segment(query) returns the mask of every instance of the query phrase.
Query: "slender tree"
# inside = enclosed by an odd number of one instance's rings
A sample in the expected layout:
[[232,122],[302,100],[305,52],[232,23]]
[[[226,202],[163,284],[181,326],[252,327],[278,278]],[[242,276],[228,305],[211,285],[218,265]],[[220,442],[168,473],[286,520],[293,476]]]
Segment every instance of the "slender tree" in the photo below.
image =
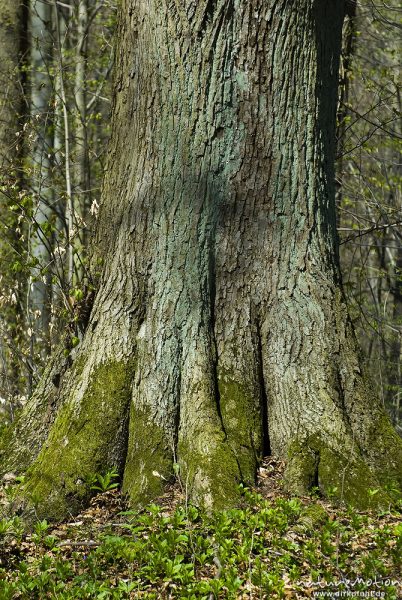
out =
[[89,30],[89,19],[88,0],[79,0],[76,6],[77,28],[76,60],[74,93],[75,97],[76,111],[75,142],[75,163],[74,168],[76,195],[78,193],[80,212],[83,219],[88,208],[90,184],[89,178],[90,172],[89,167],[88,144],[87,107],[88,54],[87,49]]
[[53,90],[51,75],[54,40],[52,32],[52,4],[42,0],[31,0],[30,7],[31,75],[30,80],[31,102],[31,125],[34,131],[35,141],[31,152],[32,166],[31,184],[33,199],[33,217],[29,234],[30,242],[30,253],[35,264],[30,281],[29,314],[33,333],[31,341],[33,359],[39,343],[44,355],[49,353],[49,330],[51,310],[51,277],[52,243],[47,234],[47,227],[52,218],[54,200],[52,191],[51,172],[53,144],[51,103],[53,98]]
[[125,0],[121,4],[112,136],[93,258],[94,270],[101,268],[98,290],[84,339],[70,357],[71,367],[58,367],[58,358],[51,365],[13,432],[15,441],[4,439],[3,468],[29,465],[23,497],[36,499],[48,516],[59,516],[79,506],[89,493],[85,482],[91,473],[118,468],[131,501],[137,504],[157,494],[177,469],[193,500],[217,508],[236,502],[238,482],[253,483],[259,458],[269,452],[287,459],[286,481],[291,491],[306,492],[312,485],[364,507],[369,501],[368,488],[378,487],[377,502],[389,501],[381,487],[390,479],[401,485],[402,444],[362,376],[354,333],[346,311],[339,274],[335,212],[334,165],[338,69],[344,8],[343,0],[249,1],[226,0],[172,3]]
[[[21,187],[22,127],[22,115],[26,112],[24,100],[25,77],[22,70],[26,52],[27,7],[23,1],[5,0],[2,4],[0,19],[0,261],[1,265],[0,276],[0,394],[9,399],[18,394],[21,372],[16,346],[21,332],[23,293],[25,288],[22,275],[21,257],[23,245],[21,241],[22,228],[18,204]],[[12,412],[13,404],[12,400],[9,405]]]
[[339,154],[338,167],[340,222],[342,241],[341,263],[344,269],[348,303],[356,317],[358,337],[363,347],[367,364],[375,380],[377,393],[390,413],[397,428],[401,433],[402,412],[401,407],[402,388],[401,369],[402,317],[402,280],[401,276],[402,258],[402,228],[401,193],[402,173],[400,157],[400,142],[402,135],[400,114],[402,109],[398,72],[401,41],[397,33],[402,9],[396,0],[390,3],[370,1],[356,11],[351,10],[345,29],[340,110],[339,115]]

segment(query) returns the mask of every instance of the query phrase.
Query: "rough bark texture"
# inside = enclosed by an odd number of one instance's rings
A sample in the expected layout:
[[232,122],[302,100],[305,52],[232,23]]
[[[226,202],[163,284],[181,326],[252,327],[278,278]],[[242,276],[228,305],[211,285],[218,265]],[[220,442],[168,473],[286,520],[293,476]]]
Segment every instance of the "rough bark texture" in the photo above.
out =
[[[259,458],[267,451],[288,459],[287,479],[290,490],[304,492],[313,485],[364,507],[368,502],[367,489],[389,479],[401,481],[401,444],[361,376],[354,335],[346,312],[340,283],[336,244],[333,161],[337,84],[343,2],[330,0],[274,1],[175,2],[126,0],[122,4],[112,136],[93,264],[103,269],[90,321],[49,437],[28,472],[26,495],[41,498],[48,513],[58,516],[86,496],[85,476],[117,465],[123,477],[123,488],[136,505],[158,494],[165,478],[171,478],[173,462],[179,463],[181,477],[193,501],[220,508],[236,502],[238,482],[253,483]],[[387,494],[379,492],[375,499],[385,503]]]

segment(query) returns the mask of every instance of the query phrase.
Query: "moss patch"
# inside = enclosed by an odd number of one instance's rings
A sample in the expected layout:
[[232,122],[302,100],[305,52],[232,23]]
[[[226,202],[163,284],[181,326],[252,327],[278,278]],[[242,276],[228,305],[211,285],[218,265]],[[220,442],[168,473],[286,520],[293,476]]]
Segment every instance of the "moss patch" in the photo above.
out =
[[18,420],[6,425],[1,427],[0,436],[0,473],[4,474],[7,469],[6,463],[9,452],[8,449],[14,437],[16,432],[16,427]]
[[317,477],[319,458],[318,450],[308,444],[296,440],[288,446],[288,461],[285,473],[285,487],[295,494],[303,495],[308,493],[317,483]]
[[324,495],[352,505],[360,509],[384,507],[388,506],[391,500],[388,494],[382,489],[380,484],[362,457],[356,452],[347,456],[332,448],[318,435],[313,435],[302,441],[296,440],[288,448],[288,462],[285,474],[286,487],[295,494],[307,494],[313,486],[317,486]]
[[379,418],[373,421],[372,428],[370,432],[370,454],[376,476],[383,485],[389,484],[398,488],[402,493],[402,439],[399,437],[386,414],[380,414]]
[[[69,362],[63,354],[61,345],[54,352],[33,395],[22,409],[17,418],[0,436],[0,474],[10,471],[17,473],[22,473],[32,464],[38,455],[44,442],[47,438],[58,407],[62,400],[59,392],[62,391],[62,386],[56,387],[53,380],[57,377],[61,382],[69,366]],[[72,382],[77,378],[75,362],[70,373]]]
[[116,453],[123,443],[122,437],[126,434],[122,429],[130,398],[130,388],[133,366],[122,362],[109,362],[98,366],[94,369],[89,384],[79,405],[75,406],[73,401],[67,402],[60,410],[53,425],[48,439],[35,462],[27,473],[27,482],[24,488],[24,497],[36,505],[36,512],[52,519],[58,519],[78,509],[90,493],[86,481],[95,473],[101,473],[120,466],[116,464]]
[[209,449],[204,452],[199,449],[200,445],[197,439],[197,435],[188,436],[188,438],[180,441],[178,448],[179,463],[182,482],[192,502],[208,510],[223,510],[234,506],[239,503],[240,495],[239,485],[242,481],[242,477],[238,462],[227,442],[223,433],[212,432],[208,433],[204,430],[200,435],[202,436],[202,446]]
[[129,441],[126,464],[124,473],[123,490],[128,495],[130,502],[133,506],[142,505],[148,501],[154,499],[162,493],[165,483],[172,477],[173,469],[173,449],[166,438],[164,429],[155,424],[150,413],[143,409],[139,409],[132,405],[130,410]]
[[[318,471],[318,484],[324,495],[331,496],[360,509],[376,508],[389,506],[390,500],[388,494],[383,491],[379,483],[363,459],[357,455],[346,457],[326,446],[323,446],[320,453],[320,459]],[[378,491],[373,495],[374,489]]]
[[312,504],[304,507],[297,523],[297,527],[303,530],[309,530],[313,531],[317,528],[322,527],[328,520],[328,515],[324,508],[319,504]]
[[228,373],[220,372],[218,380],[218,385],[220,400],[220,409],[228,443],[236,457],[239,465],[243,482],[249,485],[255,484],[256,473],[258,460],[262,458],[262,415],[255,395],[245,386],[230,378]]

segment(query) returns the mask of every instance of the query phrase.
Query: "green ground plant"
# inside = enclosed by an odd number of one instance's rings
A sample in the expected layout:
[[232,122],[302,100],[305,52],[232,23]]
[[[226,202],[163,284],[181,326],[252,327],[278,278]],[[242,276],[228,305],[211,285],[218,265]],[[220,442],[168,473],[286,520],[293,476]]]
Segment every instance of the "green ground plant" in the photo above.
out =
[[[267,499],[254,491],[243,489],[242,507],[209,515],[183,502],[171,510],[152,503],[141,511],[121,511],[88,540],[88,531],[79,528],[75,530],[75,542],[71,536],[76,524],[83,527],[81,522],[66,525],[67,542],[61,535],[61,526],[51,527],[45,520],[37,522],[31,535],[22,534],[19,517],[0,520],[0,541],[4,557],[0,574],[0,598],[5,599],[121,599],[128,598],[201,600],[251,598],[255,599],[308,597],[321,590],[332,592],[349,590],[351,599],[361,597],[362,592],[381,591],[388,600],[397,600],[400,589],[400,574],[402,549],[402,522],[399,511],[359,512],[351,508],[332,507],[316,498],[300,498],[279,497]],[[27,558],[21,546],[22,540],[35,546],[34,552]],[[115,497],[119,492],[109,490],[114,477],[110,477],[105,497]],[[14,539],[14,552],[5,552]]]

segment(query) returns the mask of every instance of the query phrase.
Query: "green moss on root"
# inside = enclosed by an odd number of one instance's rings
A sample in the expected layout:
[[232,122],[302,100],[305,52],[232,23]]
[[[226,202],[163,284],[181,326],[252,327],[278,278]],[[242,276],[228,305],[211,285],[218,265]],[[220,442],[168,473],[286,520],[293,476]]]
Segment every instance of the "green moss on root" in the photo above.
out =
[[303,443],[298,440],[294,440],[288,447],[288,457],[287,466],[285,472],[285,485],[292,493],[301,495],[308,494],[312,487],[316,485],[317,481],[317,473],[319,458],[318,451],[308,443]]
[[[26,443],[26,438],[34,432],[27,432],[27,437],[24,436],[25,431],[21,428],[21,422],[18,420],[3,428],[0,434],[0,478],[9,472],[19,475],[23,474],[33,462],[34,458],[38,453],[37,449]],[[38,418],[42,417],[42,413],[39,413]]]
[[319,504],[311,504],[303,508],[297,523],[297,528],[303,530],[313,530],[317,528],[322,527],[328,520],[328,515],[324,508]]
[[[0,433],[0,473],[3,474],[7,469],[6,465],[6,461],[8,457],[8,449],[13,440],[15,434],[16,428],[16,422],[12,422],[1,428]],[[21,456],[22,463],[25,463],[28,457]]]
[[382,485],[390,485],[398,488],[402,494],[402,440],[398,435],[392,425],[390,420],[386,414],[381,413],[377,419],[373,419],[373,423],[370,433],[370,455],[372,458],[373,466],[376,476]]
[[130,410],[129,441],[123,484],[123,491],[128,495],[131,506],[140,506],[160,495],[166,482],[172,477],[173,469],[173,450],[172,443],[167,440],[164,430],[155,423],[150,413],[143,409],[139,409],[132,405]]
[[103,473],[111,469],[120,467],[117,463],[123,450],[125,434],[124,423],[130,397],[130,385],[134,365],[121,362],[109,362],[98,366],[94,369],[88,386],[78,404],[74,404],[74,399],[67,402],[60,410],[51,429],[50,434],[37,459],[27,473],[27,482],[24,487],[24,499],[36,504],[36,512],[52,519],[58,519],[79,509],[90,493],[89,487],[86,482],[94,473]]
[[[381,488],[379,483],[370,470],[366,462],[359,455],[348,456],[344,456],[328,447],[323,446],[320,453],[320,459],[318,473],[318,484],[324,495],[329,496],[333,496],[341,501],[361,509],[376,508],[389,506],[390,498]],[[370,494],[374,490],[378,490],[375,495]]]
[[[54,353],[42,376],[41,380],[33,395],[22,409],[14,422],[0,434],[0,474],[12,471],[19,474],[27,470],[38,455],[42,446],[48,435],[59,401],[59,388],[54,385],[53,380],[55,376],[63,376],[67,369],[68,363],[59,346]],[[72,368],[72,377],[75,378],[75,362]]]
[[[243,481],[238,462],[227,442],[224,435],[216,432],[203,430],[200,434],[202,438],[202,444],[199,443],[200,438],[196,435],[189,436],[186,440],[181,440],[178,446],[178,453],[180,468],[180,475],[183,486],[192,502],[208,510],[223,510],[237,505],[240,498],[239,484]],[[201,445],[205,450],[200,450]]]
[[[302,441],[296,440],[288,448],[288,462],[285,474],[285,480],[287,488],[296,494],[307,494],[316,484],[324,495],[362,509],[384,507],[388,506],[391,500],[388,494],[382,489],[380,484],[364,460],[356,451],[345,456],[325,443],[319,435],[313,435]],[[340,440],[339,445],[343,444]]]
[[262,458],[262,415],[259,407],[256,403],[255,395],[245,386],[232,379],[228,373],[220,372],[218,380],[218,385],[220,401],[220,409],[228,443],[235,455],[240,468],[242,479],[245,484],[250,485],[255,483],[258,460]]

